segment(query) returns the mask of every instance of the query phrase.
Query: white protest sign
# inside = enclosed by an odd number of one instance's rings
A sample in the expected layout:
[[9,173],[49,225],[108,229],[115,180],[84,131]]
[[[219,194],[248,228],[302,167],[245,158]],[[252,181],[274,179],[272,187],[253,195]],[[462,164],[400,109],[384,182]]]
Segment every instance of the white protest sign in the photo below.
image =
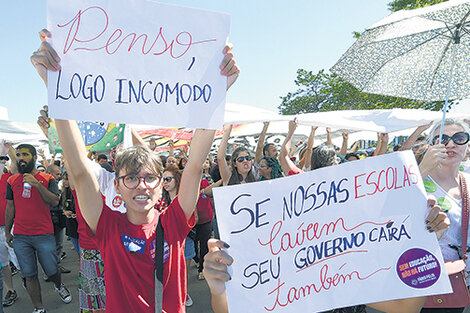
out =
[[95,121],[145,124],[167,126],[182,126],[217,129],[223,124],[227,78],[220,74],[220,65],[224,56],[222,52],[228,37],[230,20],[229,15],[157,3],[149,0],[95,0],[73,1],[48,0],[48,28],[52,35],[50,42],[61,58],[62,71],[48,73],[48,95],[50,115],[55,118]]
[[231,246],[228,251],[235,260],[231,268],[232,280],[226,284],[230,312],[318,312],[330,309],[381,301],[452,292],[435,234],[426,231],[424,222],[427,215],[427,204],[424,187],[413,155],[409,152],[400,152],[330,167],[289,177],[260,182],[213,189],[221,238]]

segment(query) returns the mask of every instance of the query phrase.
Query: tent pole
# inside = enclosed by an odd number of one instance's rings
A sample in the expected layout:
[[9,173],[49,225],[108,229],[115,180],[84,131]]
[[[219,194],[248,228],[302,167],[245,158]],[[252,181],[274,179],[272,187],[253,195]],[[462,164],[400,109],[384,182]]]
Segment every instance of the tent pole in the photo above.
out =
[[448,103],[450,95],[451,86],[453,78],[456,51],[458,43],[454,42],[452,46],[452,55],[451,64],[450,75],[449,75],[447,88],[445,101],[443,109],[443,117],[441,123],[440,131],[439,136],[439,143],[441,143],[443,134],[443,130],[445,122]]

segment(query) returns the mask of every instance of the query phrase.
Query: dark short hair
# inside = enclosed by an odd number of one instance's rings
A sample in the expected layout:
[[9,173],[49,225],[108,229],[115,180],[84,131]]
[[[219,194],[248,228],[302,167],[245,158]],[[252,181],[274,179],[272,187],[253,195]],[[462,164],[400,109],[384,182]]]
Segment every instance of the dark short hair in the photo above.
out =
[[21,144],[17,146],[16,150],[25,149],[26,149],[33,155],[31,156],[36,156],[37,154],[35,147],[29,144]]
[[270,146],[276,146],[272,143],[268,143],[264,145],[263,148],[263,155],[265,155],[268,151]]
[[117,154],[115,162],[115,171],[116,175],[120,175],[120,170],[125,169],[128,173],[137,174],[142,168],[147,167],[157,175],[161,175],[163,170],[161,160],[156,153],[145,147],[139,146],[135,146],[122,150]]
[[98,158],[98,161],[102,159],[106,160],[107,162],[108,159],[106,155],[104,154],[99,154],[97,160]]

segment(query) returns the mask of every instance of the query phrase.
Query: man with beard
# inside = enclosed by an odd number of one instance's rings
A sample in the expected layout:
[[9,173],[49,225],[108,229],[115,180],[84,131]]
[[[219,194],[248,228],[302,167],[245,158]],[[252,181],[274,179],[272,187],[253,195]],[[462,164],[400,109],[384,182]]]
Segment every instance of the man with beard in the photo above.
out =
[[[6,212],[5,235],[8,244],[13,247],[20,263],[21,272],[26,281],[26,287],[35,308],[33,312],[45,312],[42,302],[38,276],[37,257],[46,274],[55,285],[56,290],[64,303],[71,303],[71,294],[62,283],[58,269],[53,226],[49,209],[50,205],[57,206],[59,201],[59,192],[57,184],[53,176],[38,171],[35,167],[37,157],[35,148],[28,144],[20,144],[16,150],[18,174],[12,176],[8,179],[6,196],[7,202]],[[14,236],[10,233],[14,222]]]

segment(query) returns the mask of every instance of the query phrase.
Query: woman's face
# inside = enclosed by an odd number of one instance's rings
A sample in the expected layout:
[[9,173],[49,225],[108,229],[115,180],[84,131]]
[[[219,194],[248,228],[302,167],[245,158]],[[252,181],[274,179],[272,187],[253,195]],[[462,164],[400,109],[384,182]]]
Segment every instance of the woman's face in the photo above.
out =
[[260,176],[264,177],[265,178],[270,178],[271,176],[271,174],[272,168],[268,166],[268,164],[266,160],[265,159],[261,159],[259,163],[259,172]]
[[177,165],[177,161],[176,158],[172,157],[168,157],[166,163],[167,168],[169,166],[175,166]]
[[[468,143],[463,145],[459,145],[455,144],[453,140],[449,140],[449,141],[445,147],[447,156],[442,165],[449,165],[460,164],[461,161],[465,159],[468,147]],[[464,129],[459,125],[454,124],[452,125],[448,125],[444,126],[443,135],[448,135],[446,136],[452,137],[456,133],[460,132],[464,132]],[[439,130],[436,129],[435,136],[439,135]]]
[[69,188],[70,187],[68,177],[66,176],[64,176],[62,180],[63,185],[65,188]]
[[203,165],[203,169],[205,170],[210,168],[210,161],[207,159],[206,159]]
[[166,191],[170,192],[175,190],[176,186],[175,178],[174,178],[173,174],[169,171],[165,171],[163,174],[163,187]]
[[[235,160],[235,166],[237,169],[239,174],[246,175],[251,170],[252,162],[251,158],[247,152],[245,151],[241,151],[237,156]],[[246,157],[249,157],[250,159],[251,160],[247,160]]]

